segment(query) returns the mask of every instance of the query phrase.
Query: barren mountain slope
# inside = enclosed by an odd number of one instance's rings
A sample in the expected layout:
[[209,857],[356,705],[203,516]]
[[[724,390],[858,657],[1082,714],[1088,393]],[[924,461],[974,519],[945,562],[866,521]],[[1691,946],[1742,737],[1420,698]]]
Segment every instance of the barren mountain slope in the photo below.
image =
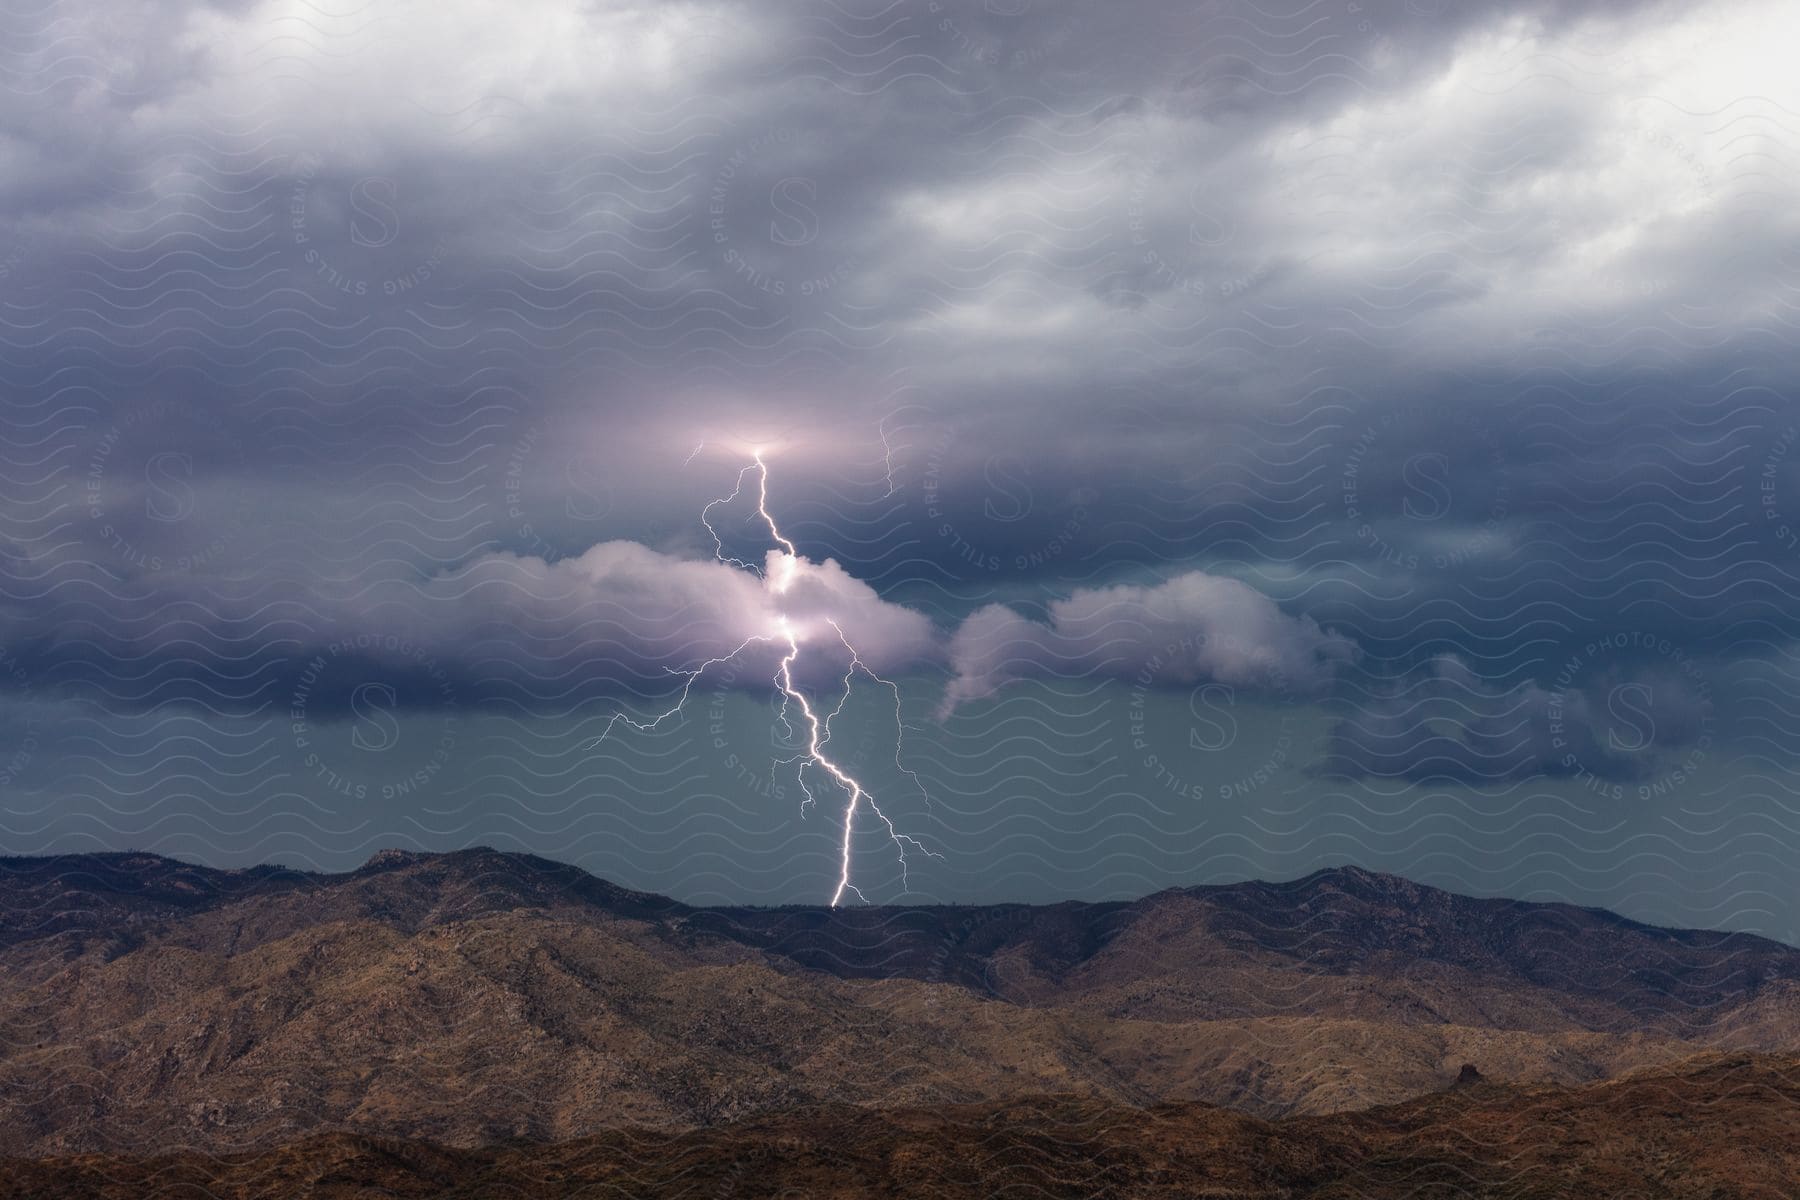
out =
[[1716,1057],[1576,1089],[1516,1089],[1474,1080],[1399,1106],[1359,1113],[1268,1121],[1219,1108],[1171,1104],[1143,1110],[1069,1097],[1022,1098],[998,1104],[883,1110],[831,1107],[686,1133],[620,1130],[568,1143],[465,1150],[340,1134],[310,1138],[274,1150],[216,1157],[191,1152],[138,1159],[97,1157],[0,1163],[0,1199],[125,1200],[148,1194],[209,1196],[217,1200],[267,1200],[299,1194],[326,1200],[373,1196],[556,1197],[574,1194],[628,1195],[646,1200],[807,1195],[840,1199],[902,1195],[920,1200],[986,1200],[999,1195],[1148,1200],[1204,1196],[1233,1200],[1390,1200],[1440,1194],[1484,1200],[1604,1196],[1706,1200],[1791,1196],[1800,1161],[1800,1064],[1794,1058]]
[[1677,1059],[1706,1044],[1769,1050],[1796,1044],[1799,952],[1757,938],[1657,931],[1590,910],[1472,900],[1347,868],[1293,883],[1170,891],[1132,904],[873,909],[699,909],[613,887],[569,867],[523,856],[474,851],[440,856],[385,854],[363,870],[333,877],[277,871],[213,872],[143,855],[5,861],[0,880],[9,943],[0,955],[0,1153],[27,1154],[271,1145],[326,1128],[473,1146],[509,1137],[565,1141],[619,1125],[702,1126],[803,1105],[922,1106],[1058,1092],[1123,1103],[1203,1099],[1267,1116],[1387,1103],[1444,1086],[1467,1061],[1498,1080],[1575,1083]]

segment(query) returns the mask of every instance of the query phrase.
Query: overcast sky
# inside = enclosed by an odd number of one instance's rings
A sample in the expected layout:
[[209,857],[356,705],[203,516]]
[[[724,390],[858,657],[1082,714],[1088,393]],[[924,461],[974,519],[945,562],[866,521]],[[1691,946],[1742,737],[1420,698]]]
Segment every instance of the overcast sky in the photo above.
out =
[[850,871],[870,901],[1098,898],[1353,862],[1464,891],[1599,903],[1647,919],[1800,937],[1800,413],[1797,11],[1785,3],[1452,3],[1447,0],[1078,4],[1037,0],[299,5],[57,2],[0,17],[0,420],[0,851],[144,848],[230,866],[265,860],[344,870],[383,846],[525,848],[688,901],[825,902],[840,878],[846,796],[818,765],[799,775],[805,728],[774,684],[793,632],[792,685],[833,718],[831,753],[876,799],[851,822]]

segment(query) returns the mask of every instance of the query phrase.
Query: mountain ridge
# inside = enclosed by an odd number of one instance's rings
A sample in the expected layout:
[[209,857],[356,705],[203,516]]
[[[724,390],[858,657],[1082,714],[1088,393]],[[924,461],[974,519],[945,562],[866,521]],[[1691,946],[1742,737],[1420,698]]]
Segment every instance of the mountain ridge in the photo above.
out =
[[[11,916],[12,889],[20,879],[44,873],[59,881],[92,877],[97,880],[140,879],[148,886],[132,889],[115,886],[93,890],[119,895],[145,895],[175,906],[185,902],[195,907],[209,894],[223,904],[245,898],[255,890],[297,890],[331,886],[411,868],[486,864],[528,867],[543,877],[579,881],[587,889],[652,910],[674,914],[703,911],[797,913],[1044,910],[1070,907],[1103,912],[1172,895],[1215,897],[1253,892],[1275,899],[1333,884],[1341,892],[1366,901],[1403,899],[1415,904],[1422,897],[1450,898],[1467,905],[1559,911],[1584,914],[1634,931],[1750,941],[1798,949],[1778,940],[1745,931],[1695,929],[1640,921],[1599,906],[1506,897],[1476,897],[1351,864],[1319,868],[1290,880],[1246,880],[1228,883],[1176,885],[1125,900],[998,901],[985,903],[875,904],[836,907],[820,904],[691,904],[668,896],[624,887],[575,865],[528,852],[500,850],[482,845],[447,851],[421,851],[392,848],[377,849],[362,864],[344,871],[316,871],[269,862],[241,868],[212,867],[147,851],[92,851],[33,856],[0,856],[0,885]],[[234,896],[222,884],[239,881],[247,885]]]
[[[475,847],[447,852],[381,850],[350,872],[318,873],[267,864],[237,869],[210,868],[139,851],[0,859],[0,945],[55,934],[111,936],[279,896],[314,907],[309,920],[358,916],[413,930],[478,913],[524,908],[653,921],[685,935],[710,935],[846,979],[910,978],[1003,995],[993,959],[1003,948],[1020,952],[1027,974],[1064,978],[1104,952],[1123,929],[1160,910],[1187,910],[1213,940],[1279,954],[1317,972],[1352,972],[1387,955],[1479,973],[1506,972],[1532,984],[1575,994],[1613,993],[1622,974],[1632,977],[1633,1013],[1681,1013],[1781,981],[1800,982],[1800,950],[1752,933],[1662,928],[1598,908],[1551,902],[1471,897],[1355,866],[1323,868],[1288,882],[1249,881],[1167,888],[1133,900],[937,905],[696,905],[619,886],[567,863],[528,854]],[[1595,961],[1584,942],[1595,936],[1630,949]],[[305,922],[275,922],[267,932],[292,932]]]
[[354,871],[322,875],[268,866],[225,871],[129,852],[0,861],[0,1153],[138,1152],[169,1139],[215,1151],[277,1144],[309,1131],[342,1130],[473,1147],[511,1138],[557,1141],[611,1127],[702,1128],[815,1103],[875,1107],[997,1102],[1023,1094],[1064,1092],[1129,1106],[1200,1100],[1267,1117],[1352,1110],[1447,1088],[1467,1063],[1496,1083],[1574,1085],[1668,1064],[1701,1051],[1800,1051],[1800,950],[1747,934],[1665,930],[1575,906],[1465,897],[1357,868],[1316,871],[1295,881],[1172,888],[1136,900],[976,906],[696,906],[620,887],[549,859],[477,848],[445,854],[381,853]]

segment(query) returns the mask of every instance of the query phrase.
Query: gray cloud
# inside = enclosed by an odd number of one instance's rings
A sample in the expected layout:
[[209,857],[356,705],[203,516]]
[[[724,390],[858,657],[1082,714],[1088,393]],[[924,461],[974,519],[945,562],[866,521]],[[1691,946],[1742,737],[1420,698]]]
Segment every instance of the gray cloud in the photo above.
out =
[[[1328,850],[1374,858],[1420,844],[1466,856],[1535,836],[1562,870],[1631,883],[1640,848],[1674,836],[1724,879],[1787,804],[1800,517],[1791,281],[1799,254],[1789,13],[1783,6],[1373,0],[1279,11],[1239,3],[823,4],[449,4],[336,12],[175,1],[145,6],[68,2],[9,15],[0,48],[0,423],[0,689],[49,731],[15,785],[21,835],[329,858],[389,835],[631,847],[597,866],[675,891],[738,879],[750,826],[779,848],[756,895],[798,898],[764,770],[713,777],[717,746],[647,738],[590,761],[592,721],[663,694],[677,671],[774,619],[765,586],[715,564],[698,513],[765,447],[772,505],[812,570],[781,611],[847,611],[867,652],[907,677],[902,704],[966,869],[942,894],[1056,876],[1055,893],[1160,887],[1188,870],[1298,872]],[[272,735],[319,654],[338,664],[306,712],[350,721],[341,684],[361,679],[419,723],[475,708],[498,723],[467,777],[443,767],[420,808],[373,815],[338,804]],[[1570,656],[1623,629],[1746,676],[1754,761],[1713,749],[1703,796],[1774,796],[1673,832],[1640,813],[1626,841],[1566,832],[1559,815],[1601,787],[1665,788],[1707,724],[1688,671],[1661,651],[1616,653],[1557,683]],[[1107,740],[1109,701],[1149,673],[1142,707],[1163,767],[1213,794],[1246,778],[1295,822],[1160,808],[1168,786]],[[1457,788],[1499,778],[1550,798],[1476,835],[1365,807],[1386,783]],[[1228,678],[1246,694],[1239,751],[1194,750],[1175,684]],[[1011,742],[1012,678],[1095,676],[1090,706],[1045,712],[1057,745]],[[1281,737],[1326,727],[1329,779],[1270,770],[1249,726],[1292,689]],[[764,661],[707,697],[743,760],[770,743],[752,688]],[[713,796],[729,816],[696,851],[681,820]],[[767,541],[754,525],[732,525],[727,552],[762,565]],[[928,723],[947,661],[961,720]],[[821,639],[806,661],[829,677],[838,651]],[[1734,899],[1696,898],[1708,922]],[[1015,790],[1036,807],[995,815]]]
[[1684,781],[1709,757],[1715,739],[1714,702],[1709,683],[1693,670],[1654,661],[1633,663],[1571,659],[1576,665],[1546,685],[1529,681],[1501,687],[1479,678],[1458,658],[1444,654],[1402,678],[1350,698],[1351,713],[1333,724],[1319,773],[1327,776],[1473,784],[1500,784],[1537,777],[1571,778],[1602,794],[1624,798],[1628,789]]
[[1191,571],[1154,586],[1125,585],[1081,591],[1049,603],[1047,622],[1034,621],[1002,605],[985,606],[963,622],[951,642],[950,655],[956,675],[943,700],[944,711],[989,695],[1010,681],[1051,676],[1113,678],[1153,686],[1185,685],[1204,681],[1291,694],[1317,694],[1330,680],[1335,666],[1353,658],[1355,648],[1345,637],[1321,630],[1310,618],[1285,616],[1270,599],[1239,581]]
[[327,658],[390,679],[400,699],[430,707],[452,691],[466,704],[499,697],[530,707],[534,696],[564,710],[576,700],[633,691],[660,694],[672,686],[669,677],[726,656],[747,668],[740,686],[767,686],[791,636],[805,649],[794,670],[797,680],[816,685],[841,674],[849,660],[846,638],[869,668],[882,672],[918,667],[940,654],[932,625],[924,616],[884,600],[833,561],[818,563],[773,551],[759,571],[704,559],[675,558],[633,542],[614,541],[554,563],[509,553],[490,554],[419,583],[388,580],[350,599],[319,590],[224,597],[197,580],[169,582],[161,591],[114,596],[108,603],[71,608],[55,632],[14,619],[3,630],[7,643],[21,648],[21,680],[67,675],[108,680],[113,702],[136,706],[196,697],[255,707],[275,669]]

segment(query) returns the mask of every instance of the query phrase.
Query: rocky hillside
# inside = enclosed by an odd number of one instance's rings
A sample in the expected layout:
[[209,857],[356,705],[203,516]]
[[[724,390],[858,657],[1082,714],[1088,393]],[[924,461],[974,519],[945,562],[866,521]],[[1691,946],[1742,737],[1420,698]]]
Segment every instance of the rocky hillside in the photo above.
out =
[[623,1126],[674,1129],[718,1126],[802,1107],[925,1108],[1057,1093],[1100,1105],[1208,1102],[1265,1118],[1353,1110],[1437,1091],[1473,1062],[1489,1080],[1569,1086],[1675,1062],[1703,1049],[1800,1050],[1800,950],[1749,936],[1658,930],[1592,910],[1462,897],[1346,867],[1290,883],[1182,889],[1127,903],[968,907],[702,909],[612,886],[565,864],[478,849],[441,856],[384,852],[357,872],[215,871],[142,854],[0,860],[0,1153],[18,1155],[271,1147],[328,1129],[471,1148],[511,1139],[566,1143]]
[[132,1200],[150,1194],[245,1200],[509,1196],[522,1200],[592,1194],[656,1199],[904,1196],[918,1200],[986,1200],[1005,1195],[1092,1200],[1189,1200],[1396,1200],[1439,1195],[1478,1200],[1561,1200],[1572,1195],[1697,1200],[1790,1196],[1800,1173],[1800,1060],[1732,1055],[1579,1088],[1514,1088],[1492,1084],[1471,1070],[1442,1093],[1367,1112],[1268,1121],[1217,1107],[1171,1104],[1143,1110],[1067,1096],[921,1109],[818,1108],[687,1133],[619,1130],[573,1142],[470,1149],[345,1134],[317,1136],[274,1149],[215,1157],[190,1151],[143,1158],[96,1157],[0,1163],[0,1200]]

